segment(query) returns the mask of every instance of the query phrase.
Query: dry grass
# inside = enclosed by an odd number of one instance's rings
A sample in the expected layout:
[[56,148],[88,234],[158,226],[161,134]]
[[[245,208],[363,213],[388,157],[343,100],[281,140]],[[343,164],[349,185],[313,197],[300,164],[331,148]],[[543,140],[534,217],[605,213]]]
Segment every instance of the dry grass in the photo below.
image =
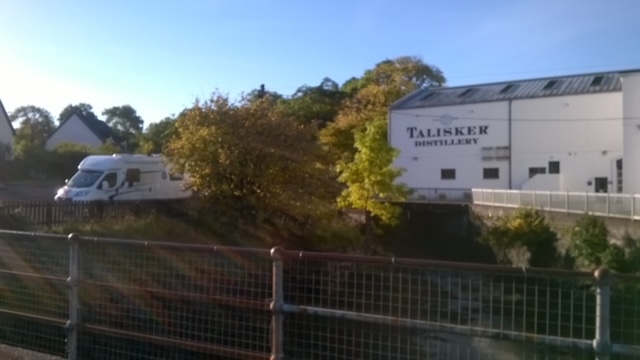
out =
[[66,234],[74,232],[81,235],[103,237],[134,239],[150,241],[159,241],[189,243],[225,243],[221,239],[214,235],[214,232],[207,229],[198,228],[182,221],[164,217],[152,216],[144,217],[129,217],[122,219],[111,219],[73,224],[68,224],[56,227],[49,232]]

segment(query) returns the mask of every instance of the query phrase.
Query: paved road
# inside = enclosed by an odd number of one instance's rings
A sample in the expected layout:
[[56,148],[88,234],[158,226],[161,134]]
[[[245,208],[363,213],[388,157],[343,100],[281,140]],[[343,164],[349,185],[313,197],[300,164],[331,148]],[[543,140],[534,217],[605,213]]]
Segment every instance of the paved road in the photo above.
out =
[[3,184],[0,188],[0,201],[8,202],[27,201],[44,201],[53,200],[55,193],[62,184],[48,183],[22,182],[24,183],[9,183]]

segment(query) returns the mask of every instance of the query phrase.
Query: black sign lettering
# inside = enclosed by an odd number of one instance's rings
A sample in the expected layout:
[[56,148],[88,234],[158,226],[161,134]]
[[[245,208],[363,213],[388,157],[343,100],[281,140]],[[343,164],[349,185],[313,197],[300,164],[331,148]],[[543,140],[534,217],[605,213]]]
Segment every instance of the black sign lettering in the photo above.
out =
[[488,125],[474,126],[465,126],[453,127],[420,129],[417,127],[407,127],[407,131],[410,139],[429,139],[427,140],[415,140],[415,146],[418,147],[447,146],[468,145],[477,145],[479,140],[477,136],[488,135]]

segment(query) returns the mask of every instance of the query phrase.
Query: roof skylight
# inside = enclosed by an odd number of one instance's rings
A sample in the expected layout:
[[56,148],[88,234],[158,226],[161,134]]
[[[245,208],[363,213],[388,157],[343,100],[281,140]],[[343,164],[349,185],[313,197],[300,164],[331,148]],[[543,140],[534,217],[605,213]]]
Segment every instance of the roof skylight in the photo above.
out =
[[592,81],[590,85],[590,87],[596,86],[600,86],[602,83],[604,79],[604,76],[598,75],[600,76],[595,76]]

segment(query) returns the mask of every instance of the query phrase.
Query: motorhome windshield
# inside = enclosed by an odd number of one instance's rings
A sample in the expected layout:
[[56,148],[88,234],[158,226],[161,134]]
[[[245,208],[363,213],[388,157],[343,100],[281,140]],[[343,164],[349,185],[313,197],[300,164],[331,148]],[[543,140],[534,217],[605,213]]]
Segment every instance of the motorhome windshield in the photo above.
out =
[[94,185],[103,174],[103,172],[101,171],[84,170],[80,170],[71,178],[67,184],[68,187],[73,188],[88,188]]

